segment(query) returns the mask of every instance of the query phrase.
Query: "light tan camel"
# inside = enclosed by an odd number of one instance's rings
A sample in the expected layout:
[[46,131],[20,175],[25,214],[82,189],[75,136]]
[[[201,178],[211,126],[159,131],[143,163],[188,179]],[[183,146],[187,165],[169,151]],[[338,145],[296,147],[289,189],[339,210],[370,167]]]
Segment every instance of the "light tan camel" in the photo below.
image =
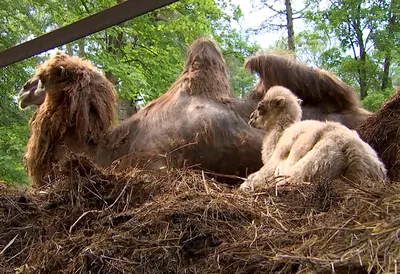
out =
[[300,184],[304,182],[314,182],[325,179],[330,180],[336,179],[342,176],[354,181],[366,179],[377,181],[386,180],[386,169],[374,150],[366,143],[361,140],[356,132],[336,122],[309,120],[301,121],[302,112],[300,107],[301,101],[288,89],[281,86],[274,86],[269,89],[265,96],[251,116],[249,123],[254,126],[265,129],[267,133],[264,138],[262,152],[263,167],[258,171],[250,175],[240,188],[247,190],[262,186],[272,186],[277,179],[283,179],[280,184]]

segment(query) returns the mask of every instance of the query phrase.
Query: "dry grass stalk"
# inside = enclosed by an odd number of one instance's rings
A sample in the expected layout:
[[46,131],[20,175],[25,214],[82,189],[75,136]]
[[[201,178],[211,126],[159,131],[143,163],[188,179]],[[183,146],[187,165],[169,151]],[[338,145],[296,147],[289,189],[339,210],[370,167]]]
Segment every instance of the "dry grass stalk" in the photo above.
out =
[[263,191],[255,195],[243,193],[232,187],[216,183],[204,174],[179,170],[165,174],[147,173],[137,170],[125,175],[97,168],[93,163],[85,158],[73,156],[59,167],[62,171],[46,193],[28,192],[6,189],[0,195],[0,249],[5,251],[0,255],[0,272],[13,274],[18,267],[20,273],[290,273],[387,273],[397,271],[400,248],[398,237],[400,226],[400,188],[397,184],[387,185],[378,185],[367,182],[360,186],[345,181],[323,182],[295,189],[280,188],[276,197],[274,189]]

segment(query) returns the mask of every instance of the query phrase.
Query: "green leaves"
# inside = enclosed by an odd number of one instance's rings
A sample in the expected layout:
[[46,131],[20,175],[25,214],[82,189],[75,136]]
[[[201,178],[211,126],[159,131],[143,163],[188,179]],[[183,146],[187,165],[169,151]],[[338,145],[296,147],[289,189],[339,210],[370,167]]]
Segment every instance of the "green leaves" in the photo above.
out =
[[[394,90],[393,84],[399,83],[396,79],[400,79],[397,69],[400,61],[396,44],[400,37],[400,27],[398,23],[399,9],[398,0],[373,1],[369,0],[334,0],[327,2],[323,2],[315,0],[306,0],[307,9],[301,13],[306,20],[307,28],[296,36],[297,49],[296,54],[300,59],[331,71],[336,74],[344,81],[358,90],[363,101],[370,109],[376,109],[377,103],[388,97],[386,93]],[[374,101],[373,105],[370,100]]]
[[11,124],[9,125],[0,127],[0,179],[11,183],[18,184],[29,184],[28,178],[26,175],[22,160],[27,140],[28,140],[28,130],[27,125]]

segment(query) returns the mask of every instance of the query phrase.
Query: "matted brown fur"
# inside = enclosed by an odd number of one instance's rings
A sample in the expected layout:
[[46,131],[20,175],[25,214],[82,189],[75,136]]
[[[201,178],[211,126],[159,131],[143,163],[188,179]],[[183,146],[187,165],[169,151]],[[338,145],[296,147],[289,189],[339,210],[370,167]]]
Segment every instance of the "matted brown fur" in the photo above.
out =
[[[60,127],[61,132],[50,135],[54,140],[54,147],[63,149],[60,145],[65,144],[65,149],[86,153],[93,157],[97,163],[103,166],[112,166],[120,170],[129,169],[140,166],[145,169],[153,169],[183,167],[201,168],[207,171],[244,177],[250,172],[258,169],[261,165],[260,151],[263,131],[252,128],[246,123],[252,108],[243,108],[243,100],[235,98],[229,84],[227,68],[219,47],[210,39],[200,37],[189,46],[185,65],[182,73],[168,91],[116,127],[104,126],[97,131],[102,143],[96,141],[96,136],[90,137],[85,130],[79,130],[80,119],[87,120],[83,114],[75,116],[69,128],[70,132],[65,133],[65,129]],[[60,117],[66,116],[70,119],[70,109],[77,111],[82,106],[82,112],[88,112],[85,97],[88,93],[84,89],[78,105],[74,100],[65,100],[48,94],[44,103],[32,119],[38,123],[54,125],[53,111]],[[45,171],[39,170],[41,166],[35,162],[35,152],[39,155],[38,159],[45,161],[48,166],[55,161],[55,157],[50,154],[45,158],[47,146],[32,148],[27,154],[30,175],[35,175],[36,181],[46,175]],[[95,74],[85,72],[85,64],[89,72],[94,68],[88,63],[75,63],[77,71],[84,73],[89,78],[75,79],[68,78],[55,84],[54,89],[64,90],[64,85],[85,85],[91,81],[90,77],[100,77]],[[106,96],[99,98],[91,96],[91,100],[99,100],[99,103],[107,107],[107,113],[113,116],[115,112],[114,99],[110,100]],[[36,135],[32,137],[31,142],[43,133],[45,139],[49,140],[46,131],[35,130],[41,126],[31,123]],[[92,142],[86,143],[80,140],[86,136]],[[75,131],[82,135],[69,137]],[[77,141],[81,141],[79,148],[74,146]],[[254,105],[253,96],[249,105]],[[103,120],[93,115],[93,119]],[[78,98],[79,92],[73,92]],[[240,107],[246,111],[237,111]],[[49,113],[45,113],[51,105]],[[89,124],[97,124],[95,120]],[[44,82],[45,87],[50,82]],[[106,100],[107,105],[101,100]]]
[[330,120],[340,122],[353,129],[371,113],[360,107],[360,101],[356,92],[353,88],[341,81],[333,74],[323,69],[311,67],[295,59],[290,54],[272,53],[259,53],[247,59],[245,63],[245,67],[254,73],[258,73],[261,79],[254,88],[257,90],[267,90],[271,87],[277,85],[286,87],[303,100],[303,119]]
[[357,129],[361,138],[375,149],[388,170],[388,175],[391,180],[396,181],[400,180],[400,87],[397,87],[396,92],[370,117],[361,125]]
[[[258,169],[261,164],[260,151],[263,131],[251,128],[246,122],[252,110],[242,107],[244,100],[236,99],[230,87],[226,64],[219,48],[213,41],[207,38],[199,38],[192,43],[188,49],[185,65],[181,74],[166,93],[154,100],[138,112],[123,122],[109,133],[108,146],[99,150],[97,161],[106,167],[114,163],[120,168],[128,168],[139,163],[150,168],[169,167],[188,167],[199,168],[218,173],[244,176],[252,170]],[[250,105],[254,105],[253,100]]]
[[32,181],[35,186],[40,186],[51,178],[45,178],[51,174],[52,167],[63,155],[66,149],[77,152],[94,153],[93,149],[101,142],[107,129],[116,121],[116,93],[111,83],[88,61],[75,57],[71,57],[61,52],[57,52],[39,67],[34,77],[41,79],[39,84],[44,86],[46,91],[46,98],[32,117],[29,124],[31,133],[27,146],[27,150],[24,159],[28,171],[28,175],[32,177]]
[[149,112],[156,112],[162,108],[173,99],[173,97],[183,89],[188,95],[201,96],[211,99],[221,101],[225,99],[231,99],[235,97],[229,83],[228,76],[227,67],[220,48],[211,40],[207,38],[198,38],[189,46],[183,71],[177,79],[171,86],[167,92],[149,103],[148,105],[144,107],[142,112],[138,113],[138,116],[147,116]]

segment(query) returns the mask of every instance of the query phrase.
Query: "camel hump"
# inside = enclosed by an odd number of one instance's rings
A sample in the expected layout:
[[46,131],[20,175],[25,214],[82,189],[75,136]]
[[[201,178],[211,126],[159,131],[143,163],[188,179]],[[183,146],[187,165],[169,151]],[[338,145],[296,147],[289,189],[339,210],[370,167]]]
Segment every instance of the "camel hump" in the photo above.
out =
[[309,66],[302,62],[297,60],[291,55],[287,53],[273,53],[259,53],[247,59],[244,66],[253,73],[257,73],[261,79],[265,90],[274,85],[282,85],[289,89],[304,101],[304,105],[313,105],[322,104],[330,112],[334,112],[349,109],[353,109],[361,104],[356,92],[352,87],[346,84],[333,74],[325,70]]

